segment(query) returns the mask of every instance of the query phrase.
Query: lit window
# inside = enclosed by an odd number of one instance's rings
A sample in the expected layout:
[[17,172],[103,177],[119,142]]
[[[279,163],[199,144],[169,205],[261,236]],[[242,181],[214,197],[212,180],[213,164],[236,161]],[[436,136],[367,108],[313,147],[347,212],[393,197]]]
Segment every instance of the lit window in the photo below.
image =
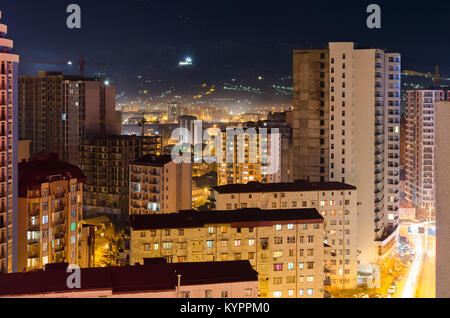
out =
[[273,294],[274,298],[278,298],[282,297],[282,291],[274,291]]

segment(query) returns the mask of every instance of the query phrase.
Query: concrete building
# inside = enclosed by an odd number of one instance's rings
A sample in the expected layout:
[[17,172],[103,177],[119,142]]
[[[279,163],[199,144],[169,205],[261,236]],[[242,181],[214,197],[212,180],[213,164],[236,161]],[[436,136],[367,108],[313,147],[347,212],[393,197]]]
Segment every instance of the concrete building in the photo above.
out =
[[435,172],[436,198],[436,291],[436,298],[450,298],[450,292],[448,286],[450,286],[450,267],[448,266],[450,262],[450,243],[449,239],[450,215],[447,208],[450,206],[450,168],[450,141],[448,131],[450,120],[450,102],[439,101],[435,103],[434,109],[435,111],[435,164],[434,168]]
[[80,288],[69,289],[66,282],[72,273],[68,268],[69,263],[53,264],[48,264],[45,269],[27,273],[19,273],[0,275],[0,298],[256,298],[258,294],[258,274],[253,270],[248,261],[186,263],[168,264],[158,259],[146,259],[143,265],[116,267],[86,268],[80,269]]
[[310,50],[294,51],[294,108],[292,121],[294,152],[294,176],[303,175],[313,181],[318,179],[343,182],[353,184],[358,189],[359,215],[359,233],[368,233],[359,239],[359,257],[362,280],[370,280],[370,273],[376,272],[377,264],[395,244],[398,233],[400,110],[400,53],[388,53],[379,49],[356,49],[353,42],[329,43],[328,50]]
[[159,156],[147,155],[136,160],[130,163],[130,176],[129,215],[140,214],[170,213],[177,212],[181,210],[188,210],[192,208],[192,164],[182,162],[177,164],[172,160],[171,156]]
[[243,209],[242,210],[201,212],[195,211],[182,211],[178,213],[153,215],[136,215],[131,217],[131,263],[142,262],[147,257],[162,257],[173,263],[194,262],[209,262],[237,260],[248,260],[259,274],[259,297],[266,298],[323,298],[324,276],[324,268],[323,217],[314,209],[273,210]]
[[57,153],[36,155],[29,161],[19,163],[18,219],[18,271],[29,271],[42,268],[49,263],[67,262],[81,265],[81,252],[79,246],[82,233],[81,229],[83,213],[82,203],[83,193],[83,184],[85,177],[78,167],[59,160]]
[[287,121],[292,130],[292,145],[294,157],[293,166],[293,180],[306,179],[313,181],[328,181],[329,175],[329,113],[330,109],[329,104],[330,67],[329,50],[294,50],[293,55],[293,111],[288,113]]
[[357,287],[358,249],[358,241],[359,237],[358,226],[357,191],[355,187],[338,182],[312,183],[301,179],[295,182],[266,184],[257,182],[251,182],[244,184],[225,185],[212,188],[211,197],[216,209],[228,211],[243,208],[282,209],[316,208],[324,219],[324,241],[329,247],[330,252],[325,255],[325,285],[334,288],[353,288]]
[[119,216],[125,221],[129,211],[129,164],[135,160],[147,154],[155,155],[159,155],[161,151],[161,137],[157,136],[105,136],[101,137],[92,137],[83,139],[80,151],[80,161],[81,167],[86,176],[86,181],[84,189],[84,196],[85,216],[92,217],[104,214]]
[[[17,109],[18,97],[18,72],[19,56],[12,53],[13,45],[13,41],[6,38],[7,30],[7,26],[0,23],[0,129],[0,225],[0,273],[17,271],[17,175],[18,139],[17,127],[18,123]],[[2,15],[0,10],[0,20]]]
[[255,124],[255,127],[266,128],[270,131],[273,129],[278,129],[280,136],[280,154],[279,158],[280,166],[278,174],[269,174],[268,182],[293,182],[293,164],[292,129],[286,122],[290,112],[283,112],[281,113],[269,113],[267,116],[267,120]]
[[[282,173],[281,171],[282,153],[281,148],[282,140],[286,141],[281,132],[277,132],[269,128],[263,134],[262,127],[249,127],[228,128],[222,132],[215,144],[216,148],[218,180],[218,185],[245,183],[253,181],[266,182],[281,182]],[[221,153],[217,151],[219,148],[223,149]]]
[[436,156],[434,155],[435,149],[435,103],[441,101],[450,100],[450,93],[439,89],[431,90],[410,90],[406,92],[406,163],[405,167],[406,177],[406,199],[416,207],[416,217],[425,217],[428,215],[434,215],[435,209],[435,197],[436,193],[434,165]]
[[79,164],[79,148],[82,139],[88,136],[121,135],[121,113],[115,110],[115,86],[105,84],[104,78],[89,78],[80,76],[64,75],[60,72],[52,72],[40,71],[37,76],[26,75],[19,78],[19,135],[21,139],[31,140],[31,155],[43,152],[55,152],[59,154],[62,160],[77,165]]

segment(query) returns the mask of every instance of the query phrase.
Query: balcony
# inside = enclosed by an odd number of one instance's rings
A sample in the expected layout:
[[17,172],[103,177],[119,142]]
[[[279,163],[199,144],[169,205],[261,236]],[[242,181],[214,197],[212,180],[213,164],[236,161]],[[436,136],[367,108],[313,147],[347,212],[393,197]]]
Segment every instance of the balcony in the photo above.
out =
[[62,218],[55,219],[53,222],[54,225],[61,225],[65,224],[65,217],[60,217]]
[[31,231],[39,231],[40,229],[40,225],[38,224],[29,224],[28,226],[28,230]]
[[66,206],[64,205],[60,205],[54,208],[55,213],[56,212],[60,212],[65,210]]
[[56,254],[57,253],[62,252],[65,250],[65,246],[63,245],[58,245],[60,246],[55,246],[54,250]]
[[36,216],[40,214],[40,210],[38,209],[29,209],[28,211],[28,215],[31,216]]
[[58,232],[54,234],[55,239],[61,239],[65,238],[65,231],[61,231],[59,232]]

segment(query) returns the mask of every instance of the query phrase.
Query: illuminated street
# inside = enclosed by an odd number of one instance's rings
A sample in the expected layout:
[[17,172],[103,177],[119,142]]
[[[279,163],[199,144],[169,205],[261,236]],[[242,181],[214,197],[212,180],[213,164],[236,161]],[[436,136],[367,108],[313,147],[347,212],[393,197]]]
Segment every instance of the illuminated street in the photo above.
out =
[[[409,224],[402,224],[400,227],[400,236],[403,236],[407,238],[415,252],[415,256],[406,273],[399,281],[397,286],[397,290],[393,297],[396,298],[435,298],[435,237],[428,235],[426,238],[425,234],[418,234],[408,233],[408,228]],[[428,245],[426,249],[425,243]],[[424,226],[424,223],[419,224]]]

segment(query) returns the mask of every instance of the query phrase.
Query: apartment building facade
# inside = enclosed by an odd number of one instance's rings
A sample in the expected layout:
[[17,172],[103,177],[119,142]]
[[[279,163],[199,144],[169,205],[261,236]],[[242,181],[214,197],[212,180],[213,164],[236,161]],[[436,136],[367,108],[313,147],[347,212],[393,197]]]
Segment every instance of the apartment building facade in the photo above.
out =
[[129,215],[140,214],[170,213],[177,212],[181,210],[188,210],[192,208],[192,164],[183,162],[177,163],[172,160],[171,156],[161,156],[147,155],[136,160],[130,163],[130,176]]
[[18,220],[18,271],[29,271],[43,268],[47,264],[52,263],[67,262],[81,266],[82,262],[82,256],[80,246],[82,240],[83,194],[83,184],[85,177],[78,167],[59,160],[58,154],[43,154],[34,156],[31,160],[19,163]]
[[[311,116],[321,115],[309,123],[315,128],[306,126],[294,118],[293,123],[294,134],[293,141],[295,146],[295,127],[307,127],[302,136],[306,142],[312,133],[316,138],[315,147],[311,146],[315,153],[320,152],[320,156],[314,154],[316,162],[324,163],[319,171],[316,165],[311,167],[294,149],[294,174],[299,160],[304,163],[301,171],[315,171],[313,175],[319,174],[322,180],[345,182],[356,186],[358,190],[359,214],[359,233],[368,233],[358,240],[359,244],[361,271],[369,273],[394,245],[398,236],[398,226],[400,127],[400,71],[401,59],[399,53],[388,53],[379,49],[357,49],[352,42],[329,43],[328,50],[307,50],[306,57],[300,57],[299,70],[294,69],[294,83],[298,82],[306,85],[310,82],[308,95],[304,97],[304,101],[318,95],[315,107],[302,102],[304,112],[312,111]],[[294,86],[294,96],[302,96],[307,93],[299,87]],[[328,177],[324,166],[328,166]]]
[[[18,120],[17,113],[18,91],[18,74],[19,56],[12,53],[13,45],[13,41],[6,38],[7,32],[7,26],[0,23],[0,273],[5,272],[17,271],[17,167],[18,145],[18,134],[17,130]],[[2,14],[0,10],[0,19],[2,18]]]
[[31,155],[44,152],[55,152],[60,154],[62,160],[77,165],[79,164],[79,148],[82,139],[88,136],[121,135],[121,113],[115,110],[115,99],[116,91],[115,86],[107,84],[102,77],[91,78],[69,75],[65,75],[61,72],[40,71],[37,76],[26,75],[19,77],[19,135],[21,139],[31,140],[30,149]]
[[428,215],[434,215],[436,194],[435,175],[434,162],[435,164],[435,113],[434,108],[436,102],[450,100],[450,91],[446,91],[439,89],[431,90],[410,90],[406,92],[406,162],[405,166],[406,188],[406,199],[416,207],[416,215],[419,217],[424,217]]
[[161,152],[161,136],[103,136],[101,137],[91,137],[83,139],[80,151],[80,166],[86,176],[86,181],[84,189],[84,197],[85,213],[87,217],[93,217],[102,214],[116,215],[126,219],[129,211],[129,164],[139,158],[147,154],[154,155],[159,155]]
[[323,219],[316,209],[271,210],[251,209],[200,212],[196,211],[182,211],[178,213],[154,215],[132,215],[131,226],[131,246],[130,263],[142,263],[145,258],[162,257],[173,263],[190,262],[248,260],[259,275],[259,298],[323,298],[324,276],[324,266]]
[[310,208],[317,209],[324,219],[324,241],[329,247],[325,256],[325,285],[334,288],[355,288],[357,284],[358,254],[358,221],[357,192],[356,188],[350,185],[337,182],[314,183],[303,180],[293,182],[265,184],[257,182],[252,182],[245,184],[228,185],[213,187],[211,193],[211,197],[216,209],[227,211],[243,208],[278,209],[287,209]]
[[[216,152],[218,177],[218,185],[245,183],[253,181],[266,182],[281,182],[281,158],[282,154],[281,150],[282,136],[279,129],[276,131],[272,128],[266,128],[263,134],[262,127],[250,127],[242,127],[228,128],[220,134],[216,143]],[[222,149],[221,154],[217,149]]]

